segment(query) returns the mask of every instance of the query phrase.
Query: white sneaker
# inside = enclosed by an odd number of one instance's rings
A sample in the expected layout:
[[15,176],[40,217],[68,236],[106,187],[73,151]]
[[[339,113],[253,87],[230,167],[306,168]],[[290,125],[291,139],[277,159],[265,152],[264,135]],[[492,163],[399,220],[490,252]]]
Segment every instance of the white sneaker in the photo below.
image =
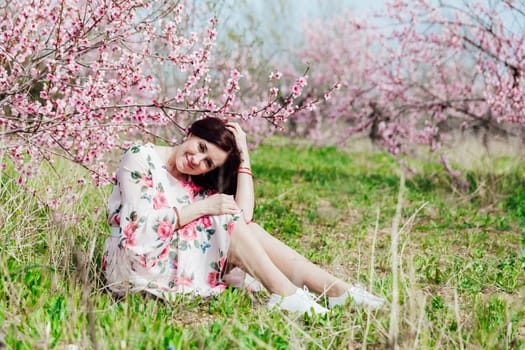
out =
[[283,297],[274,293],[272,294],[268,303],[268,307],[271,311],[275,306],[282,310],[286,310],[292,312],[308,313],[310,315],[318,314],[323,315],[329,310],[318,304],[311,298],[307,292],[299,288],[294,294],[289,296]]
[[359,285],[354,285],[348,289],[345,293],[338,297],[328,297],[328,307],[332,308],[337,305],[344,305],[348,298],[351,297],[353,305],[360,305],[369,307],[373,309],[377,309],[383,304],[385,300],[366,291],[363,286]]

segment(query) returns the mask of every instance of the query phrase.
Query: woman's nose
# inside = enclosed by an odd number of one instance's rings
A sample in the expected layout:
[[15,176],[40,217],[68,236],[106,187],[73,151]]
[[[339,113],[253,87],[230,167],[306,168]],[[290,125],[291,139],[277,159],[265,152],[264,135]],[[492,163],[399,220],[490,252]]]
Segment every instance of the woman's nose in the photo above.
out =
[[199,165],[204,160],[205,156],[201,154],[198,154],[194,156],[192,160],[193,160],[193,164],[195,165]]

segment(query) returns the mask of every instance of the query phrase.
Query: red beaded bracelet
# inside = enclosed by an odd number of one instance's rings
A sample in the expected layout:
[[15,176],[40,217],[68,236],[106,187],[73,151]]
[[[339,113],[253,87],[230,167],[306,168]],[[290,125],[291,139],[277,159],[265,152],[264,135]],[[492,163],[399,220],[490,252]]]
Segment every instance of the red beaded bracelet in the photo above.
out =
[[252,174],[251,168],[247,167],[239,167],[238,172],[240,174],[245,174],[249,175],[253,177],[253,172]]

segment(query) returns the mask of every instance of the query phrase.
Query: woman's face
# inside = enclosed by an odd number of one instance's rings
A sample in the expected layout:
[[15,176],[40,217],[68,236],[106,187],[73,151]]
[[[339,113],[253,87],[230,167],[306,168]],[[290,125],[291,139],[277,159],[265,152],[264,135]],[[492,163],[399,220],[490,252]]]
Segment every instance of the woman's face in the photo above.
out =
[[178,171],[184,174],[191,175],[201,175],[217,168],[223,165],[227,159],[228,155],[226,151],[223,150],[214,144],[196,136],[189,134],[188,137],[178,148],[175,155],[176,159],[175,164]]

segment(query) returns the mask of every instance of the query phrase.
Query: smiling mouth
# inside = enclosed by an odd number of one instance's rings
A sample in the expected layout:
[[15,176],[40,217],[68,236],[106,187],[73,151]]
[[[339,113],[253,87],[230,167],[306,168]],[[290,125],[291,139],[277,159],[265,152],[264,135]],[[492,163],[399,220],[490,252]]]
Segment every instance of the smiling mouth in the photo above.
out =
[[187,167],[193,170],[194,168],[192,164],[189,159],[188,155],[187,154],[186,157]]

